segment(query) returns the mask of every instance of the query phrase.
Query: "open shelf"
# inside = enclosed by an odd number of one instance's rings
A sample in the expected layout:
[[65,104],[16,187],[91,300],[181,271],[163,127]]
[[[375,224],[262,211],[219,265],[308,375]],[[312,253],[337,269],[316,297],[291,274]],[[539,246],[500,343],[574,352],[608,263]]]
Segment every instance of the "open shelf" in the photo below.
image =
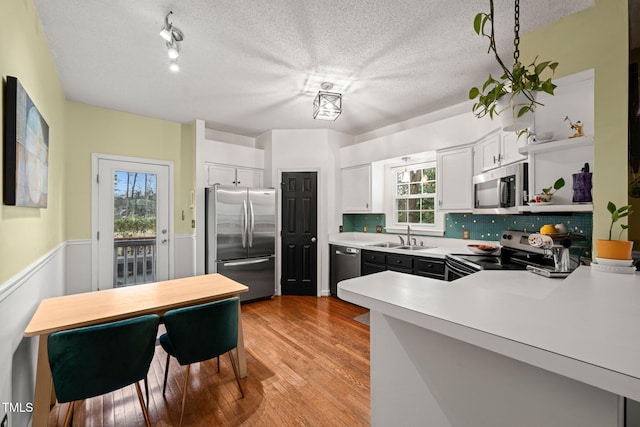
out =
[[543,143],[522,145],[518,147],[518,151],[522,154],[532,154],[555,151],[573,148],[586,147],[592,146],[594,141],[593,137],[585,136],[581,136],[583,137],[560,139],[562,140],[556,140]]
[[545,205],[535,206],[537,205],[520,206],[518,209],[519,212],[593,212],[593,204],[567,204],[563,205],[559,204],[548,204],[550,205]]

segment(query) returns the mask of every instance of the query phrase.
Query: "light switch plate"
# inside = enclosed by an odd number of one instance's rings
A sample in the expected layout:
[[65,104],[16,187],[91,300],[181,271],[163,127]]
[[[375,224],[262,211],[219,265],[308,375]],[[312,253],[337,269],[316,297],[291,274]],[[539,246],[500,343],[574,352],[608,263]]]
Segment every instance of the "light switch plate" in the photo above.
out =
[[470,231],[468,230],[463,230],[462,233],[462,238],[465,239],[470,239]]

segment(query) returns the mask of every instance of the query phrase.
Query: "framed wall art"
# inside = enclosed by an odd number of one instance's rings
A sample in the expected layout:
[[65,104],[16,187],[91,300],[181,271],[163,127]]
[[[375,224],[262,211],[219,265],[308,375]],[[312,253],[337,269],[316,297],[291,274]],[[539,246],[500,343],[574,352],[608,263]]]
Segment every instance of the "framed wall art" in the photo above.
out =
[[4,111],[5,115],[4,153],[3,157],[4,165],[3,186],[4,204],[25,207],[46,208],[48,196],[48,171],[49,129],[48,125],[27,93],[16,77],[7,76]]

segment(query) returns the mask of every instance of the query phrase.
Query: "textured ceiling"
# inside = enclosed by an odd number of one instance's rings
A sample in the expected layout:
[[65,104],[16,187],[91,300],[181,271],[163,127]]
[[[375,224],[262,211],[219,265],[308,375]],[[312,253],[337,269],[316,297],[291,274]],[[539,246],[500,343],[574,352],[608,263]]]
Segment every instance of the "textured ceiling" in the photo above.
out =
[[[321,1],[293,0],[246,1],[238,0],[54,0],[34,0],[66,95],[70,100],[127,112],[184,123],[203,118],[208,127],[249,136],[256,136],[269,129],[297,129],[328,128],[356,135],[465,101],[470,87],[482,83],[489,72],[496,72],[495,61],[486,53],[487,43],[473,32],[472,23],[476,12],[488,10],[489,0],[325,0]],[[593,0],[520,0],[521,32],[526,32],[593,5]],[[312,120],[312,103],[321,81],[334,81],[334,90],[343,92],[343,114],[334,122]],[[173,10],[172,23],[184,32],[178,73],[169,72],[167,50],[159,33],[168,10]],[[495,0],[498,47],[510,58],[513,33],[513,1]]]

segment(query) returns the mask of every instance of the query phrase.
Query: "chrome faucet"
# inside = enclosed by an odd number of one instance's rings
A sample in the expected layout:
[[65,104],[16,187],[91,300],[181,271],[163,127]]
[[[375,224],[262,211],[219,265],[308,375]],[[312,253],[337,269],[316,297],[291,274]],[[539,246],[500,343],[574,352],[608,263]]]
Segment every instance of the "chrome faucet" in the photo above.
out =
[[[410,225],[407,226],[407,231],[406,240],[408,245],[412,244],[411,243],[411,236]],[[415,238],[414,239],[415,241]]]
[[399,235],[398,237],[399,237],[401,244],[402,245],[406,244],[405,243],[403,237]]

